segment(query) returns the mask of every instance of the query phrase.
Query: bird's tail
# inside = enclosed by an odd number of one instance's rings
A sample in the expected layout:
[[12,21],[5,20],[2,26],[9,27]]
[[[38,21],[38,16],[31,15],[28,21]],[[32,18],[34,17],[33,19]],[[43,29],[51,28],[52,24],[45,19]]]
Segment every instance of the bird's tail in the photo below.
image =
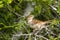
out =
[[52,20],[47,20],[49,21],[45,21],[44,24],[51,24]]

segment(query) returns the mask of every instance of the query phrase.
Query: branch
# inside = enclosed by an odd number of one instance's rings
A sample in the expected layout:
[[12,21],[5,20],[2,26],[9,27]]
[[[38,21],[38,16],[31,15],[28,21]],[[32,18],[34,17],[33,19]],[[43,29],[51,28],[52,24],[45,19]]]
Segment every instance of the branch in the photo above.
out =
[[49,40],[49,39],[43,36],[39,35],[35,35],[35,36],[40,38],[41,37],[47,40]]

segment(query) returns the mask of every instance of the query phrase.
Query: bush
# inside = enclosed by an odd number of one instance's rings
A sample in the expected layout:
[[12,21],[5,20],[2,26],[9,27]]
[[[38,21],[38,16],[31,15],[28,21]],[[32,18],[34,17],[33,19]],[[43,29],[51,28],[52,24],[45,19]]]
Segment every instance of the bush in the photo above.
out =
[[[50,39],[50,40],[59,40],[60,39],[60,30],[59,29],[60,29],[59,25],[60,26],[60,6],[59,3],[60,3],[60,0],[57,1],[57,0],[0,0],[0,40],[12,40],[13,39],[13,40],[24,40],[25,39],[25,40],[33,40],[36,39],[36,40],[44,40],[45,39],[47,40],[47,39]],[[49,25],[50,27],[49,27],[49,30],[47,31],[45,29],[40,30],[41,32],[38,33],[37,35],[30,34],[32,32],[33,29],[29,27],[29,25],[27,25],[27,21],[26,20],[27,17],[26,17],[26,14],[28,14],[30,12],[31,13],[31,15],[34,15],[36,20],[37,19],[37,20],[42,20],[45,21],[45,20],[52,20],[52,23]],[[32,9],[31,10],[29,6],[31,6],[33,8],[33,11],[29,11],[32,10]],[[20,35],[19,37],[18,35]],[[30,4],[30,5],[29,4]],[[29,6],[28,5],[29,5]],[[28,8],[28,9],[27,8]],[[26,9],[27,9],[27,10]],[[25,16],[24,16],[25,15]],[[24,16],[24,17],[23,16]],[[24,31],[25,30],[25,31]],[[48,33],[47,33],[48,32]],[[47,34],[46,34],[47,33]],[[46,34],[46,35],[45,34]],[[16,35],[17,35],[17,36]],[[16,36],[16,37],[15,36]]]

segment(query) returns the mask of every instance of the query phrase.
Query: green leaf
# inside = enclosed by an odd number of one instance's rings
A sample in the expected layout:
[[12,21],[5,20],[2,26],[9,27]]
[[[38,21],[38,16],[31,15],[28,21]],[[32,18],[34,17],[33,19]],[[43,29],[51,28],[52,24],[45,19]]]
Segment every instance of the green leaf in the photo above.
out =
[[4,4],[0,4],[0,8],[2,8]]
[[58,6],[57,13],[59,13],[60,16],[60,6]]
[[59,20],[53,20],[52,24],[55,25],[53,24],[57,25],[59,22]]
[[7,3],[10,3],[14,0],[8,0]]
[[5,3],[9,4],[14,0],[3,0]]
[[20,9],[16,4],[14,7],[18,12]]
[[41,0],[45,2],[48,0]]
[[34,13],[35,15],[40,14],[41,10],[41,6],[37,6],[39,5],[35,6],[34,12],[35,11]]
[[0,4],[4,2],[2,1],[0,1]]
[[53,36],[49,36],[49,39],[52,40],[55,38]]

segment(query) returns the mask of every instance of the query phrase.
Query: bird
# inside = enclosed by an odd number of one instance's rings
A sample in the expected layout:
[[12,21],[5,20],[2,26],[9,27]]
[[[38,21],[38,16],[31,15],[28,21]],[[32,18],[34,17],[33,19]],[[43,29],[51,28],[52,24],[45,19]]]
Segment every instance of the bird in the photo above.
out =
[[39,30],[43,28],[46,28],[45,24],[51,23],[51,20],[44,21],[40,20],[34,19],[34,15],[29,15],[28,17],[27,15],[27,20],[28,26],[29,24],[31,28],[34,29],[33,31]]

